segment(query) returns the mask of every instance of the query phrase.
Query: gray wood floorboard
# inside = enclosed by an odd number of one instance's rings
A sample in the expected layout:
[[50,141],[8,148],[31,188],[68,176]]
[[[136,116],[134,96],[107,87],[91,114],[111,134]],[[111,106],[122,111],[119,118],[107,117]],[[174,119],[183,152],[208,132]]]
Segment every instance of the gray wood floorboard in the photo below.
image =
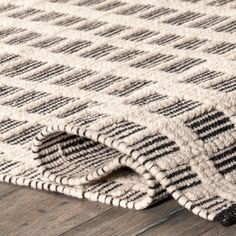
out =
[[183,208],[174,200],[170,199],[166,200],[155,206],[145,210],[137,211],[114,207],[107,205],[85,200],[80,200],[58,194],[52,193],[0,183],[0,236],[30,236],[34,235],[41,236],[71,236],[75,235],[84,236],[111,236],[128,236],[132,235],[143,236],[200,236],[232,236],[236,235],[236,225],[226,228],[215,222],[209,222],[200,218]]

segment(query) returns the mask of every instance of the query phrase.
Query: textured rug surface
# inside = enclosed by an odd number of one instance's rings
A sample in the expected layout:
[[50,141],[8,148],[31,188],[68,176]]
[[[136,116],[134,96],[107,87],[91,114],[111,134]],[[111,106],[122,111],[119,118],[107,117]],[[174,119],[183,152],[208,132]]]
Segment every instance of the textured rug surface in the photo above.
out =
[[57,192],[76,197],[133,209],[143,209],[169,196],[173,197],[183,206],[202,218],[219,221],[226,226],[236,222],[236,40],[236,0],[148,0],[144,1],[126,0],[1,0],[0,8],[0,181]]

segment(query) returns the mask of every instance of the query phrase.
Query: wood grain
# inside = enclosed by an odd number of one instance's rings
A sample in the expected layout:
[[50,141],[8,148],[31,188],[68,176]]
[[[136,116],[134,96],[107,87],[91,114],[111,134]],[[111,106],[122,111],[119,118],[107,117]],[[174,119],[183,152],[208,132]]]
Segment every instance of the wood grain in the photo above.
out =
[[[111,208],[110,206],[93,202],[89,202],[84,200],[80,200],[57,194],[49,193],[26,188],[15,187],[16,191],[9,194],[0,200],[0,205],[2,210],[0,213],[0,231],[2,235],[42,235],[47,236],[54,235],[58,235],[71,228]],[[1,184],[0,190],[2,193],[2,187],[5,188],[5,184]]]
[[140,211],[130,210],[119,208],[114,207],[108,211],[103,213],[96,217],[86,222],[63,234],[63,236],[72,235],[79,235],[83,234],[84,236],[95,235],[97,234],[105,236],[112,235],[114,236],[119,235],[133,235],[138,233],[142,230],[147,228],[151,225],[159,222],[161,223],[183,209],[181,206],[174,201],[165,201],[157,207],[152,207],[152,208]]
[[128,236],[132,235],[147,236],[199,236],[232,236],[236,235],[236,225],[226,228],[215,222],[211,222],[204,220],[181,207],[175,200],[171,199],[166,200],[153,207],[145,210],[139,211],[118,208],[103,204],[73,198],[58,194],[0,183],[0,204],[1,208],[0,215],[0,236],[30,236],[34,235],[45,236],[69,236],[73,235],[86,236],[95,236],[99,235],[106,236]]

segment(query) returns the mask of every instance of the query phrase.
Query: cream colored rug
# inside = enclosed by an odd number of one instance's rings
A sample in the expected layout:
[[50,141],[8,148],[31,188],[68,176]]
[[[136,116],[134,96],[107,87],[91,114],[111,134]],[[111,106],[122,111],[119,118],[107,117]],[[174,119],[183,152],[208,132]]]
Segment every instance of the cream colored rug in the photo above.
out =
[[72,196],[134,209],[143,209],[170,195],[186,208],[205,219],[219,221],[226,226],[236,222],[236,22],[236,0],[148,0],[144,1],[126,0],[1,0],[0,8],[0,180],[9,183],[57,192]]

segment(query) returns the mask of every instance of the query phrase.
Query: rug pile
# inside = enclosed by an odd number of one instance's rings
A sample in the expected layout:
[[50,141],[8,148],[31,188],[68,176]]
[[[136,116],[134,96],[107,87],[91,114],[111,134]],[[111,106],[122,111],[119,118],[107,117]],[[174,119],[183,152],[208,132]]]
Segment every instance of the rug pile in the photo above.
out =
[[236,223],[236,9],[236,0],[148,0],[144,1],[126,0],[2,0],[0,7],[0,181],[61,193],[71,196],[133,209],[144,209],[171,195],[175,199],[183,206],[201,217],[211,221],[218,221],[224,225]]

